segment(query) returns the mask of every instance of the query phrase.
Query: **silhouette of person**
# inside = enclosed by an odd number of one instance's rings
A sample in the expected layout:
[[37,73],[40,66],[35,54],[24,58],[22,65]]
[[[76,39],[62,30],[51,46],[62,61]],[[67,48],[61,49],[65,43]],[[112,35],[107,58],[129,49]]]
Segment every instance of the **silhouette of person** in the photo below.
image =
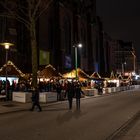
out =
[[74,95],[74,84],[69,82],[68,82],[66,91],[68,99],[69,105],[69,110],[73,109],[72,108],[72,103]]
[[80,110],[80,101],[82,90],[81,91],[81,86],[79,82],[77,82],[75,86],[75,90],[76,104],[76,109],[79,110]]
[[42,111],[41,107],[39,103],[39,92],[38,88],[34,88],[32,92],[32,109],[31,107],[30,111],[33,111],[35,107],[36,106],[37,106],[39,110],[38,109],[39,112]]
[[62,93],[61,92],[62,88],[60,83],[58,82],[56,85],[57,97],[58,102],[59,101],[62,100]]

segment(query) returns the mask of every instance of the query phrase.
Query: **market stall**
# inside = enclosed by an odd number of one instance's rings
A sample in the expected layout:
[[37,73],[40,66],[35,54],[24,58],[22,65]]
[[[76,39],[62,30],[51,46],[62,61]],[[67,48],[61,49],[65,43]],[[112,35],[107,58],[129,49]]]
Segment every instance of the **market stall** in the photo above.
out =
[[[90,79],[90,76],[83,71],[82,69],[78,68],[77,70],[78,80],[81,81],[85,81]],[[63,78],[70,79],[75,79],[76,77],[76,70],[75,69],[62,75]]]
[[6,65],[5,63],[0,69],[0,80],[5,80],[6,74],[6,69],[7,71],[7,76],[10,83],[11,85],[12,83],[13,80],[17,82],[17,81],[20,77],[24,77],[26,75],[20,71],[22,70],[20,70],[16,67],[12,61],[8,61]]
[[93,72],[90,77],[91,81],[91,88],[93,88],[97,87],[98,83],[100,83],[104,81],[103,77],[102,79],[98,72]]
[[48,64],[43,70],[39,71],[38,72],[38,78],[41,80],[45,79],[58,78],[62,77],[62,75],[50,64]]
[[11,100],[12,96],[12,90],[13,90],[15,85],[19,82],[19,78],[22,77],[24,77],[24,73],[20,72],[22,71],[20,70],[16,67],[12,61],[8,61],[6,65],[5,63],[0,69],[0,79],[2,87],[1,85],[0,90],[1,90],[0,94],[3,96],[4,94],[6,97],[6,91],[5,93],[6,87],[6,77],[7,79],[7,98]]
[[38,72],[39,85],[40,95],[39,94],[40,98],[40,102],[46,102],[44,103],[50,102],[57,101],[57,93],[55,88],[56,84],[56,81],[57,83],[59,79],[60,80],[62,76],[53,66],[49,64],[49,65],[46,66],[43,70],[39,71]]

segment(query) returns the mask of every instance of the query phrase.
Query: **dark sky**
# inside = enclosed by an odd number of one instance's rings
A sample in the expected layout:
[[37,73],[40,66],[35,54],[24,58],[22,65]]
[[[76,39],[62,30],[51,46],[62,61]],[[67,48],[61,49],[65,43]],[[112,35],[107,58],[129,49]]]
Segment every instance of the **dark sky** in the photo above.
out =
[[[101,20],[103,23],[103,27],[104,31],[108,33],[113,39],[118,39],[126,41],[134,41],[134,47],[136,48],[137,54],[139,54],[140,55],[140,0],[96,0],[97,6],[97,15],[100,16]],[[138,57],[140,58],[140,56]]]

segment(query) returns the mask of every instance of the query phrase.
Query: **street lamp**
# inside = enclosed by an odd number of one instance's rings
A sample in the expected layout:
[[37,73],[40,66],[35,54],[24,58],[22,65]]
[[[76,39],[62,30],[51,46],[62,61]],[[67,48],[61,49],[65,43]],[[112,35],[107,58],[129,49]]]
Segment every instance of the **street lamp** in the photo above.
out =
[[75,49],[75,65],[76,77],[76,81],[78,79],[77,66],[77,48],[81,48],[82,46],[82,44],[80,43],[78,44],[77,44],[73,46]]
[[6,51],[6,64],[5,73],[6,81],[5,90],[6,98],[7,100],[8,91],[7,87],[8,89],[7,84],[7,69],[8,55],[8,50],[11,48],[9,47],[14,45],[14,44],[6,42],[4,43],[0,43],[0,45],[4,46],[4,47]]
[[134,52],[132,50],[131,53],[133,56],[133,68],[135,74],[136,71],[136,56]]
[[122,65],[122,74],[124,74],[124,65],[126,65],[126,62],[123,62]]

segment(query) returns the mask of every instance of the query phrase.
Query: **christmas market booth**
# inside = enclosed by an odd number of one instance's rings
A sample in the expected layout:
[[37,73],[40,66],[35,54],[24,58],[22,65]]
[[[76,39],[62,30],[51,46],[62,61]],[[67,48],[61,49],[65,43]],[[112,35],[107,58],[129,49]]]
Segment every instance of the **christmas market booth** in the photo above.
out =
[[[77,68],[77,76],[79,81],[84,82],[89,80],[90,78],[91,77],[82,70],[83,69]],[[73,70],[69,72],[62,75],[62,77],[69,80],[76,79],[76,71],[74,68]]]
[[19,89],[19,79],[24,77],[26,75],[20,71],[22,70],[20,70],[16,67],[12,61],[8,61],[7,64],[5,64],[1,67],[0,72],[0,80],[3,85],[1,88],[1,94],[6,94],[5,89],[6,91],[6,78],[7,80],[7,96],[10,96],[10,100],[12,97],[11,98],[12,94],[13,92],[14,94],[15,89],[16,91],[18,87]]
[[120,84],[121,90],[128,90],[132,84],[132,80],[131,75],[119,75],[118,78],[120,80]]
[[[81,82],[82,86],[82,90],[86,96],[93,96],[97,94],[97,89],[93,88],[91,88],[91,79],[89,75],[85,73],[82,69],[78,68],[77,70],[78,80]],[[63,77],[69,80],[75,80],[76,78],[76,70],[73,70],[65,74],[63,74]]]
[[5,64],[1,67],[0,72],[0,80],[5,80],[6,74],[6,70],[7,72],[7,77],[10,83],[11,86],[12,84],[12,82],[16,82],[17,83],[19,78],[22,77],[24,77],[26,75],[20,71],[22,70],[20,70],[16,67],[12,61],[8,61],[7,64]]
[[48,102],[57,101],[57,93],[55,88],[53,87],[55,87],[55,83],[59,80],[61,79],[62,75],[50,64],[48,64],[43,70],[39,71],[38,72],[39,85],[40,95],[40,102],[46,102],[44,103]]
[[101,77],[98,72],[93,72],[90,77],[91,79],[91,88],[96,88],[97,85],[101,83],[106,79],[102,78]]
[[105,84],[104,88],[105,87],[103,90],[103,92],[104,94],[109,93],[116,92],[120,91],[120,81],[116,73],[115,75],[113,71],[112,71],[109,78],[104,78],[107,80],[104,82]]
[[93,91],[94,95],[95,95],[99,94],[99,89],[102,89],[104,84],[105,79],[103,78],[101,78],[100,74],[97,72],[93,72],[90,76],[91,81],[90,86]]
[[62,77],[62,73],[61,75],[51,64],[49,64],[46,66],[45,67],[43,70],[39,71],[38,72],[38,77],[41,81],[46,80],[54,79],[61,78]]

